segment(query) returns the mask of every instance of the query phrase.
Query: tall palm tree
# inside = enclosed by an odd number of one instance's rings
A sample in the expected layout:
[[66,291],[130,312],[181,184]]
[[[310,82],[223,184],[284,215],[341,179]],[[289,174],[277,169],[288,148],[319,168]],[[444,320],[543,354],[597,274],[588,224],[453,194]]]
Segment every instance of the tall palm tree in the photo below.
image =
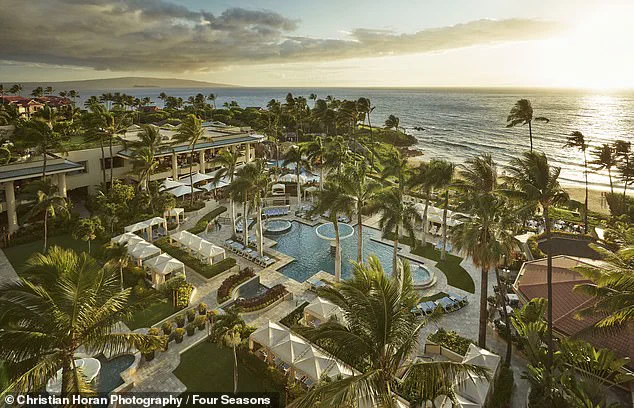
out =
[[187,143],[191,149],[190,156],[190,183],[191,191],[190,198],[192,205],[194,200],[193,169],[194,154],[196,145],[203,136],[204,135],[204,131],[201,120],[193,114],[189,114],[180,124],[177,133],[174,135],[175,139],[175,143]]
[[526,204],[538,204],[542,206],[547,248],[547,278],[548,348],[548,356],[549,368],[552,364],[554,349],[552,330],[553,318],[552,268],[551,231],[551,222],[549,211],[552,206],[568,200],[568,195],[561,187],[558,180],[561,169],[550,165],[545,154],[540,152],[525,152],[522,157],[513,159],[508,170],[509,175],[507,179],[516,196]]
[[410,312],[420,299],[413,287],[409,265],[399,263],[399,272],[395,271],[391,277],[387,277],[377,258],[372,256],[366,264],[355,264],[353,278],[320,290],[319,294],[341,308],[345,323],[332,320],[322,324],[318,328],[305,330],[304,334],[313,341],[326,340],[337,348],[336,354],[349,356],[351,361],[357,361],[367,369],[357,375],[320,384],[293,402],[290,407],[308,408],[318,405],[331,407],[358,406],[395,407],[398,392],[413,395],[424,402],[433,400],[447,390],[447,385],[468,379],[470,375],[488,375],[485,369],[476,366],[449,361],[421,361],[408,358],[418,350],[419,333],[427,321]]
[[425,204],[422,219],[423,226],[422,239],[422,245],[425,246],[427,242],[428,222],[428,210],[432,192],[437,183],[437,178],[436,174],[437,170],[436,161],[435,159],[427,163],[421,163],[417,168],[412,171],[412,175],[408,181],[408,185],[413,189],[420,188],[422,191],[425,198]]
[[75,104],[76,98],[80,96],[77,90],[72,89],[68,91],[68,96],[72,99],[73,103],[73,106],[75,106]]
[[335,235],[335,278],[338,283],[341,279],[341,252],[339,223],[338,219],[340,215],[344,215],[351,217],[354,207],[354,201],[345,191],[343,187],[336,178],[332,177],[327,180],[323,190],[318,193],[318,200],[313,212],[319,214],[327,213],[329,221],[333,224]]
[[[237,178],[232,184],[232,188],[242,191],[244,195],[248,197],[256,211],[257,244],[257,248],[259,256],[263,256],[263,241],[262,218],[262,211],[263,201],[270,183],[270,179],[263,159],[259,159],[247,164],[237,172]],[[243,217],[243,230],[247,231],[247,216]]]
[[528,124],[529,129],[530,147],[530,151],[533,151],[532,122],[541,122],[548,123],[549,119],[545,117],[533,117],[533,110],[531,102],[526,99],[520,99],[515,103],[507,117],[507,128],[515,127],[515,126]]
[[324,161],[326,152],[326,146],[324,140],[321,136],[316,136],[308,145],[306,151],[307,151],[307,155],[312,165],[318,165],[320,170],[320,190],[323,190],[324,176],[325,165]]
[[62,394],[76,392],[84,394],[94,392],[91,385],[87,384],[80,368],[75,365],[75,354],[79,352],[95,355],[103,353],[115,355],[135,349],[162,348],[166,344],[163,337],[130,332],[120,333],[116,331],[117,323],[123,318],[128,318],[135,305],[130,301],[131,289],[120,290],[118,279],[112,268],[102,267],[85,253],[77,254],[71,250],[52,247],[46,255],[36,254],[28,262],[28,270],[20,279],[3,285],[0,290],[0,360],[6,361],[14,373],[9,386],[0,394],[39,392],[58,371],[62,370]]
[[[230,184],[233,184],[236,170],[240,155],[239,151],[223,150],[214,158],[213,163],[221,167],[216,172],[213,181],[214,183],[218,183],[222,178],[227,177],[229,178]],[[232,236],[235,235],[235,209],[233,197],[234,196],[230,195],[230,211],[232,230]]]
[[110,167],[110,185],[112,186],[114,179],[114,161],[113,144],[118,135],[122,134],[129,125],[130,116],[128,112],[117,110],[108,111],[104,110],[99,111],[103,121],[103,130],[105,133],[109,143]]
[[630,167],[630,160],[631,148],[632,144],[630,141],[620,140],[616,140],[614,143],[614,149],[615,155],[618,161],[618,165],[619,169],[624,177],[622,177],[624,181],[623,198],[623,206],[625,209],[626,200],[626,196],[628,181],[628,177],[625,177],[624,168],[626,172]]
[[580,317],[593,316],[601,316],[600,320],[593,325],[597,331],[617,336],[620,330],[631,329],[634,319],[634,246],[622,247],[616,254],[599,247],[594,248],[603,255],[604,264],[600,267],[592,266],[575,268],[585,277],[593,282],[577,285],[574,290],[594,297],[598,301],[580,312]]
[[[43,120],[34,119],[23,123],[18,129],[16,133],[20,136],[19,142],[29,147],[33,147],[36,154],[41,155],[43,160],[42,165],[42,178],[47,175],[48,156],[51,151],[58,151],[64,149],[61,136],[53,130],[52,125]],[[50,109],[46,106],[40,110]]]
[[101,153],[101,163],[102,181],[105,186],[106,182],[105,150],[104,145],[107,136],[104,130],[105,122],[103,116],[105,112],[105,107],[95,100],[89,101],[87,107],[89,111],[82,119],[82,123],[86,131],[84,135],[86,141],[91,142],[95,140],[99,142]]
[[269,120],[272,120],[272,129],[270,129],[270,136],[272,136],[275,145],[276,153],[276,166],[279,166],[279,159],[280,161],[279,152],[280,126],[282,115],[282,105],[278,100],[272,99],[267,104],[267,108],[269,112]]
[[158,163],[155,159],[154,151],[148,147],[141,147],[134,150],[133,157],[133,171],[137,173],[139,177],[139,180],[137,186],[137,191],[141,191],[143,189],[148,190],[152,175],[158,164]]
[[583,152],[584,160],[585,191],[584,212],[584,233],[588,234],[588,169],[587,165],[588,165],[586,152],[588,147],[585,137],[580,131],[573,131],[567,139],[567,141],[564,147],[577,148]]
[[443,262],[446,258],[447,230],[447,220],[449,201],[449,188],[453,181],[455,170],[455,165],[449,161],[443,160],[438,160],[436,166],[436,170],[434,173],[436,189],[444,189],[443,221],[442,224],[442,245],[440,258]]
[[123,270],[128,266],[130,259],[127,247],[127,245],[122,243],[110,242],[106,247],[106,251],[105,251],[108,262],[114,265],[118,268],[120,276],[119,275],[121,291],[124,289],[124,279]]
[[374,202],[370,207],[372,211],[380,213],[379,226],[384,236],[394,233],[393,260],[393,271],[397,271],[399,239],[402,233],[407,232],[413,243],[415,243],[415,224],[422,222],[422,218],[412,203],[403,201],[403,195],[399,187],[391,187],[377,194]]
[[387,155],[383,164],[384,166],[381,175],[382,179],[385,180],[392,178],[396,179],[397,184],[402,194],[403,194],[412,174],[408,166],[408,162],[407,158],[401,156],[400,152],[393,148]]
[[389,115],[384,124],[386,128],[391,129],[398,131],[400,123],[400,119],[394,115]]
[[103,233],[104,229],[102,225],[101,218],[94,216],[92,217],[79,219],[75,227],[72,232],[73,238],[82,240],[87,241],[88,245],[88,254],[92,253],[91,252],[91,242],[97,238],[99,234]]
[[141,126],[141,131],[137,133],[137,140],[129,142],[129,146],[134,149],[135,148],[147,147],[149,149],[153,152],[157,152],[159,148],[162,143],[161,137],[160,130],[157,126],[145,124]]
[[52,182],[48,177],[31,183],[24,189],[36,197],[36,201],[27,214],[28,219],[39,217],[43,217],[44,232],[43,241],[43,251],[45,252],[47,248],[48,228],[48,223],[49,217],[64,216],[69,216],[68,202],[65,198],[59,195],[57,187]]
[[286,166],[290,164],[295,164],[296,185],[297,191],[297,202],[299,206],[301,202],[301,181],[300,179],[302,166],[308,170],[310,169],[310,161],[305,158],[306,149],[305,145],[294,145],[284,154],[282,166]]
[[344,164],[348,162],[351,158],[351,155],[346,141],[342,136],[328,137],[325,147],[323,164],[327,167],[330,174],[330,170],[334,170],[338,173],[340,173]]
[[15,84],[9,89],[9,93],[11,93],[15,95],[21,96],[21,92],[23,89],[23,85],[21,84]]
[[368,164],[364,161],[358,161],[347,166],[342,174],[339,182],[343,187],[344,191],[351,196],[355,203],[355,211],[357,215],[357,231],[358,235],[357,246],[357,262],[363,262],[363,230],[362,215],[372,209],[371,204],[382,187],[380,183],[367,176],[368,168]]
[[213,330],[214,336],[218,339],[220,344],[232,348],[234,360],[233,374],[234,384],[234,393],[238,393],[238,371],[237,348],[242,342],[241,334],[246,325],[240,316],[234,311],[229,311],[229,312],[216,317]]
[[590,163],[598,165],[594,170],[600,170],[607,169],[609,178],[611,193],[614,193],[614,189],[612,176],[611,171],[612,168],[617,165],[617,159],[615,156],[614,148],[609,144],[606,143],[596,148],[592,151],[592,154],[595,159]]

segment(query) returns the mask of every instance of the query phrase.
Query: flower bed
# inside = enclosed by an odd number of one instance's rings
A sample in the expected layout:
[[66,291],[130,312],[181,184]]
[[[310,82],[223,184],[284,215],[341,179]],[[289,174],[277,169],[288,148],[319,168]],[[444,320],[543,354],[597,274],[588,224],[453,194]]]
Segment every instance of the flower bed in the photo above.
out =
[[255,274],[251,268],[246,268],[236,274],[232,275],[225,279],[219,288],[217,294],[217,299],[219,305],[229,300],[233,289],[242,283],[243,283],[255,276]]
[[463,356],[467,353],[469,346],[473,341],[467,338],[460,336],[456,332],[452,331],[446,331],[440,327],[436,332],[428,336],[428,340],[429,340],[454,352]]
[[168,242],[168,238],[161,238],[153,243],[159,248],[173,257],[179,260],[192,269],[208,279],[226,271],[236,265],[236,260],[230,257],[213,264],[207,264],[196,258],[183,249],[173,246]]
[[235,304],[236,309],[240,312],[251,312],[263,309],[282,298],[288,293],[286,289],[283,285],[279,284],[272,287],[263,294],[253,298],[237,300]]

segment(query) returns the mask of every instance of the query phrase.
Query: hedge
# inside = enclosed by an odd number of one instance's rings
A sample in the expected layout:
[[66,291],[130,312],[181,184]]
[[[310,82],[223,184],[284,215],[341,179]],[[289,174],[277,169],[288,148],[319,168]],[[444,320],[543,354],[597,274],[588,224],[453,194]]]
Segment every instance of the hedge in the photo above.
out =
[[505,408],[511,406],[511,401],[514,389],[515,388],[513,371],[502,365],[499,375],[496,380],[492,397],[488,406],[491,408]]
[[230,257],[213,264],[207,264],[196,258],[183,249],[174,246],[169,243],[167,237],[163,237],[153,243],[166,253],[179,260],[195,271],[208,279],[213,277],[231,268],[236,264],[236,260]]
[[251,312],[263,309],[280,299],[288,293],[286,289],[281,283],[270,288],[264,294],[248,299],[241,299],[235,302],[235,306],[238,312]]
[[195,226],[189,229],[188,231],[194,234],[197,234],[206,230],[207,224],[222,213],[226,212],[227,208],[224,206],[219,206],[212,210],[206,214],[197,222]]
[[304,308],[309,305],[309,301],[304,301],[303,303],[291,312],[286,316],[280,320],[281,324],[289,328],[291,328],[299,324],[299,320],[303,317]]
[[470,344],[474,343],[473,341],[467,338],[460,336],[456,332],[452,331],[446,331],[440,327],[436,332],[429,335],[427,339],[450,350],[463,356],[467,353]]
[[255,274],[251,268],[246,268],[236,274],[230,276],[225,279],[222,283],[217,292],[217,299],[219,305],[225,302],[229,299],[234,288],[244,282],[245,282],[255,276]]

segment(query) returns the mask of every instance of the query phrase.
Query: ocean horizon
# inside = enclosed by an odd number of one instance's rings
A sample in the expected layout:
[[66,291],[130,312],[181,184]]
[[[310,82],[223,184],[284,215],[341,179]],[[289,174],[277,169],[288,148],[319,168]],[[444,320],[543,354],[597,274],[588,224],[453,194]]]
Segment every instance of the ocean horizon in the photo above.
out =
[[[545,152],[553,164],[562,168],[560,179],[565,186],[583,187],[583,153],[577,150],[563,148],[567,136],[573,131],[582,131],[591,147],[587,159],[591,161],[590,151],[595,147],[619,139],[634,141],[634,91],[598,91],[569,89],[491,88],[375,88],[340,87],[336,88],[282,87],[173,88],[135,88],[92,90],[80,90],[79,104],[94,95],[98,96],[105,92],[123,92],[140,98],[150,97],[157,106],[163,105],[157,96],[162,92],[184,99],[199,92],[204,94],[215,93],[217,97],[216,104],[219,108],[226,102],[236,101],[241,107],[264,107],[271,98],[283,101],[288,92],[308,98],[311,93],[316,93],[320,99],[329,95],[341,99],[355,99],[369,97],[375,109],[371,116],[372,126],[382,126],[388,115],[393,114],[400,118],[400,125],[417,139],[416,148],[422,152],[424,161],[435,158],[449,160],[459,165],[474,155],[488,153],[503,166],[530,148],[527,125],[506,129],[506,116],[515,102],[523,97],[532,101],[535,116],[546,116],[550,123],[533,123],[534,148]],[[600,172],[590,169],[589,184],[592,189],[606,191],[610,189],[607,171]],[[621,185],[613,173],[614,181]],[[313,101],[307,103],[312,107]]]

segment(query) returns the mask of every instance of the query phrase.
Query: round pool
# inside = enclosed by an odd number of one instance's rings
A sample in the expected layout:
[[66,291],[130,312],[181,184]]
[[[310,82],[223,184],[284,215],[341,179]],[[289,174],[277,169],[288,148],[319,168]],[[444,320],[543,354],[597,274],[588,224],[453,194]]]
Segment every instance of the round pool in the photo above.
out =
[[412,265],[411,270],[412,279],[414,288],[418,289],[430,287],[434,282],[434,277],[432,273],[423,265]]
[[264,232],[271,234],[282,234],[288,232],[292,227],[291,222],[286,220],[267,220],[264,224]]
[[[334,241],[336,238],[335,231],[333,223],[326,223],[317,227],[315,230],[316,235],[323,239],[330,241]],[[355,232],[354,228],[350,225],[345,223],[338,223],[339,235],[340,239],[350,238]]]

